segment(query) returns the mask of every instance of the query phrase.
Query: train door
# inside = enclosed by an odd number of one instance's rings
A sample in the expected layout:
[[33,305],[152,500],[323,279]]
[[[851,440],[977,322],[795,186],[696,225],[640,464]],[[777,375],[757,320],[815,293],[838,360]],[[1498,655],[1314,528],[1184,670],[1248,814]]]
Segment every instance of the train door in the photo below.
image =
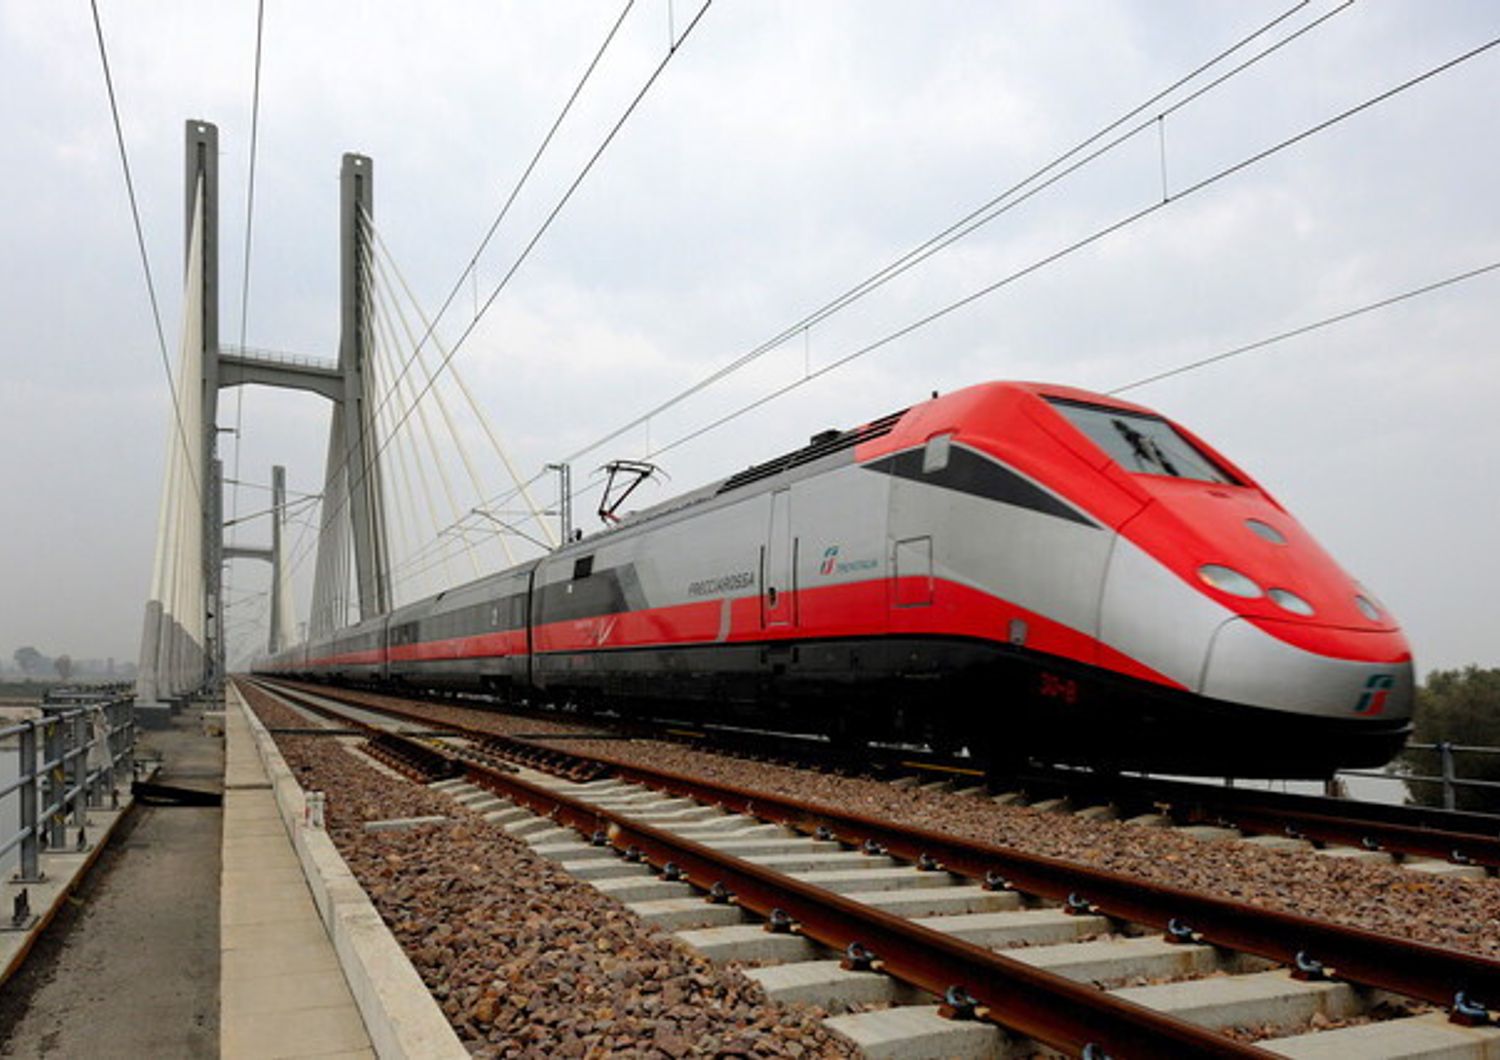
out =
[[794,625],[795,564],[795,541],[791,532],[791,490],[783,488],[773,492],[770,520],[764,556],[764,567],[762,613],[765,628]]
[[894,546],[891,572],[892,586],[891,598],[893,606],[902,608],[930,606],[933,598],[932,540],[929,535],[896,541]]

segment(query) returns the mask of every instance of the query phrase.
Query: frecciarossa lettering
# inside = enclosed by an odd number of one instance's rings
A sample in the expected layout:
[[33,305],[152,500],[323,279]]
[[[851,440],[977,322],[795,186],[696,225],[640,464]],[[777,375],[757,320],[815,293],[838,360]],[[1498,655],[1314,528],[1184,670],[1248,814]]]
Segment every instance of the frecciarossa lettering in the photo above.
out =
[[726,575],[697,581],[690,583],[687,590],[689,596],[710,596],[754,587],[755,577],[751,571],[742,571]]

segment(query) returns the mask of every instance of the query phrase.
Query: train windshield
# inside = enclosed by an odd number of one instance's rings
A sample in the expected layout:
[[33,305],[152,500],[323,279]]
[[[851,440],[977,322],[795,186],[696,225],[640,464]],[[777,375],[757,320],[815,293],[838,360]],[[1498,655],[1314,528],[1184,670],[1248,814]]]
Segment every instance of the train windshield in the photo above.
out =
[[1161,418],[1145,414],[1058,398],[1047,398],[1061,414],[1125,468],[1138,473],[1171,476],[1215,483],[1238,484],[1237,480],[1221,468]]

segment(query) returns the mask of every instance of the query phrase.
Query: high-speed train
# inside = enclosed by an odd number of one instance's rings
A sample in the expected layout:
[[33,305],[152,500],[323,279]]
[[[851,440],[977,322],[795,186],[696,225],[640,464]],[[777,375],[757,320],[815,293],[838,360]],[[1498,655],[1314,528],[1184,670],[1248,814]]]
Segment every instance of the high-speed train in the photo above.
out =
[[995,381],[934,398],[847,431],[826,431],[799,449],[647,510],[542,557],[398,609],[260,662],[259,672],[334,681],[475,692],[793,731],[823,732],[848,741],[903,739],[960,747],[997,763],[1026,758],[1185,774],[1308,777],[1387,762],[1409,734],[1414,691],[1412,655],[1396,621],[1248,474],[1185,428],[1142,406],[1063,386]]

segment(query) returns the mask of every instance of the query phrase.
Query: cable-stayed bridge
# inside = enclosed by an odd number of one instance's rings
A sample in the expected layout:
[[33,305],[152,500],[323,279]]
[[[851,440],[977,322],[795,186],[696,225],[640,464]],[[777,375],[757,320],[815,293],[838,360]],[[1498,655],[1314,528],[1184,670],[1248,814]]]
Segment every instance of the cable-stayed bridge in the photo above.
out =
[[220,343],[217,128],[206,121],[188,121],[185,142],[185,267],[181,335],[169,418],[154,562],[143,624],[137,690],[140,704],[169,702],[197,694],[219,698],[226,669],[224,565],[234,559],[263,560],[272,566],[266,651],[277,652],[290,644],[297,630],[291,575],[309,550],[293,555],[286,527],[289,515],[284,467],[272,468],[269,545],[225,544],[224,475],[218,414],[221,393],[236,387],[261,386],[310,392],[328,400],[330,416],[322,493],[302,501],[320,501],[311,549],[315,571],[307,632],[315,637],[392,608],[401,571],[393,571],[392,538],[430,540],[426,550],[406,549],[409,565],[422,560],[451,581],[450,560],[461,550],[473,577],[481,572],[472,531],[443,535],[432,477],[455,520],[476,510],[462,508],[446,460],[456,452],[474,496],[485,496],[484,480],[458,419],[471,417],[509,475],[533,528],[530,532],[480,509],[491,524],[483,535],[513,562],[512,536],[548,548],[559,540],[462,377],[449,366],[450,394],[446,397],[422,347],[444,350],[373,225],[373,164],[365,155],[344,154],[340,175],[340,336],[336,358],[319,358]]

